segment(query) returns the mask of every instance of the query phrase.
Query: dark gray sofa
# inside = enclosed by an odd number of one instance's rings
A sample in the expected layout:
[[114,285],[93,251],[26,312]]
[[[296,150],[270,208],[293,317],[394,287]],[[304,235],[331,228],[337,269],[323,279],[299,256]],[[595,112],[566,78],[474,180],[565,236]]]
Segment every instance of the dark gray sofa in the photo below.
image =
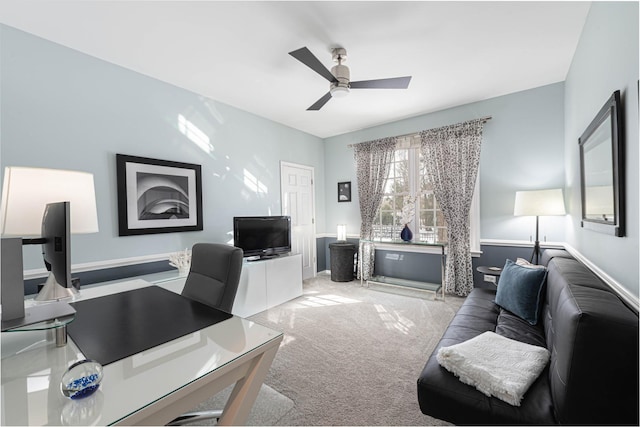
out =
[[[470,294],[452,321],[427,362],[418,380],[418,400],[423,413],[455,424],[478,425],[558,424],[603,425],[638,424],[639,399],[638,314],[624,304],[611,289],[586,267],[564,250],[545,250],[541,262],[547,266],[546,297],[542,307],[542,321],[534,326],[498,306],[494,302],[496,291],[476,288]],[[466,384],[438,364],[436,355],[439,348],[462,342],[488,331],[526,343],[546,347],[551,353],[550,362],[525,395],[519,407],[485,395]]]

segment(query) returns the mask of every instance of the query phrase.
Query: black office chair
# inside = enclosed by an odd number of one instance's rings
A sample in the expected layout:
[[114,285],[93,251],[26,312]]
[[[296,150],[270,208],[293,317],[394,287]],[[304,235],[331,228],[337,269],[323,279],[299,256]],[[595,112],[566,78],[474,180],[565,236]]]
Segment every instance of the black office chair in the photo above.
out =
[[228,313],[231,313],[238,287],[242,267],[243,253],[242,249],[232,246],[222,244],[198,243],[193,246],[190,270],[186,280],[182,295]]
[[[181,295],[226,312],[231,313],[238,287],[242,268],[243,252],[240,248],[222,244],[198,243],[193,246],[190,270]],[[211,410],[186,413],[172,420],[168,425],[177,425],[210,419],[220,419],[223,410]]]

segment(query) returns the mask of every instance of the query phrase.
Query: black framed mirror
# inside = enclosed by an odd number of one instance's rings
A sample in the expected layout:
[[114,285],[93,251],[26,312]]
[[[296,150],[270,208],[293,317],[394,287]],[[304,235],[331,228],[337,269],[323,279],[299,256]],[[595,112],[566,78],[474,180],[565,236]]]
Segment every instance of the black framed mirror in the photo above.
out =
[[593,230],[621,237],[625,235],[625,211],[623,129],[620,105],[620,91],[615,91],[596,116],[579,139],[582,212],[582,227]]

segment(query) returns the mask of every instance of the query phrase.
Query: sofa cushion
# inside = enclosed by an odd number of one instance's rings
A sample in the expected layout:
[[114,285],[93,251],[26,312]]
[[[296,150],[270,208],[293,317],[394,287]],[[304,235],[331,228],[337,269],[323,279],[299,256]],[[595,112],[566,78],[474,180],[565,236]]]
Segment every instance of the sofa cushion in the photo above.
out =
[[546,266],[547,266],[549,261],[554,258],[563,258],[574,259],[569,252],[563,249],[545,249],[542,254],[541,260],[540,264]]
[[453,345],[472,338],[486,331],[493,331],[506,337],[537,346],[546,346],[542,325],[532,325],[498,306],[494,302],[496,291],[476,288],[470,294],[450,324],[425,366],[418,380],[418,400],[423,413],[458,425],[501,424],[505,425],[526,424],[556,424],[549,389],[548,366],[531,386],[525,395],[520,407],[515,407],[494,397],[487,397],[473,387],[463,383],[439,364],[436,358],[437,352],[441,347]]
[[473,386],[487,396],[494,396],[514,406],[520,406],[523,396],[545,367],[549,359],[549,351],[544,347],[530,345],[519,341],[507,338],[490,331],[486,331],[472,339],[450,346],[439,348],[437,355],[437,359],[440,365],[458,377],[462,382]]
[[511,260],[507,260],[499,279],[497,292],[495,303],[505,309],[510,311],[533,325],[537,325],[543,296],[544,298],[543,287],[547,272],[546,268],[533,268],[519,265]]

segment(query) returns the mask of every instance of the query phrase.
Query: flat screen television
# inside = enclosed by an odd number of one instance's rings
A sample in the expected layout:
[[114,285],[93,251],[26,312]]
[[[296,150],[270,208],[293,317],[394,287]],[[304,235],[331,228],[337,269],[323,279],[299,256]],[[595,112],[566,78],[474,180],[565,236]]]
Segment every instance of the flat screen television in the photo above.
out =
[[253,257],[268,258],[277,256],[291,252],[291,220],[289,216],[255,216],[253,217],[234,217],[234,245],[242,249],[245,257]]

